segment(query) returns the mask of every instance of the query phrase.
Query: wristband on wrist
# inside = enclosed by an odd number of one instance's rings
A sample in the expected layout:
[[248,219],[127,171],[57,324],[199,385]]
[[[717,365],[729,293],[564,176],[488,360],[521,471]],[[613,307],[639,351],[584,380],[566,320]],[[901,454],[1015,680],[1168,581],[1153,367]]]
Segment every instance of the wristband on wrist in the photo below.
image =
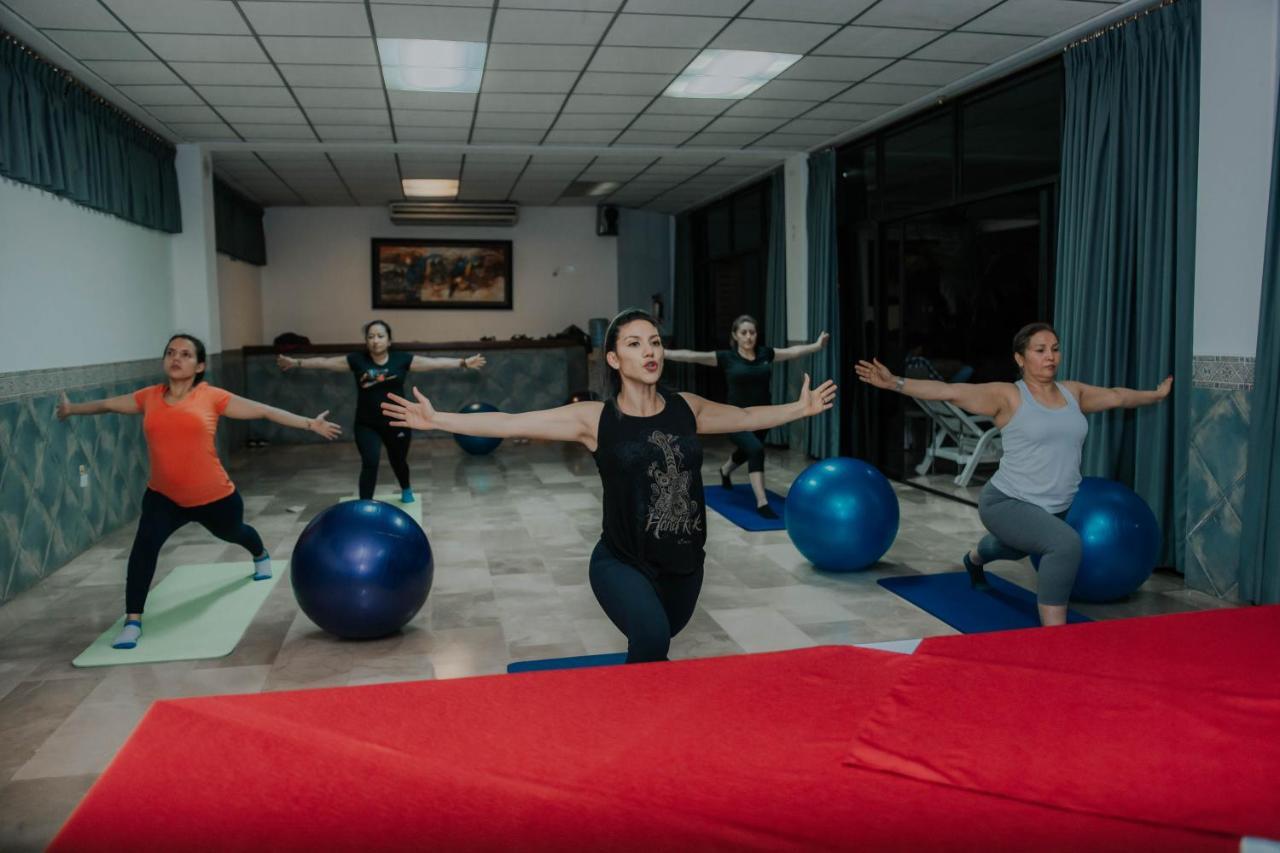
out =
[[459,367],[461,369],[467,369],[466,358],[460,358],[460,362]]
[[906,376],[899,376],[895,381],[895,386],[894,390],[899,393],[902,393],[906,380]]

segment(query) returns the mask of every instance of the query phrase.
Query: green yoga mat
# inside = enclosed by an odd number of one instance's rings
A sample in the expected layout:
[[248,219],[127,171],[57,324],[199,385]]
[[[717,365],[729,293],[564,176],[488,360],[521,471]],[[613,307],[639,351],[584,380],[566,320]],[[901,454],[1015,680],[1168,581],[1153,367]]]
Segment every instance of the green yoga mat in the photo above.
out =
[[[375,493],[374,499],[387,503],[405,512],[421,526],[423,526],[422,515],[422,506],[421,499],[416,497],[412,503],[402,503],[398,492]],[[350,495],[340,500],[355,500],[358,496]]]
[[214,658],[230,654],[286,568],[284,564],[274,564],[272,579],[252,581],[253,563],[245,562],[178,566],[150,592],[143,620],[143,634],[135,649],[115,650],[110,645],[124,625],[123,616],[72,662],[75,667],[88,667]]

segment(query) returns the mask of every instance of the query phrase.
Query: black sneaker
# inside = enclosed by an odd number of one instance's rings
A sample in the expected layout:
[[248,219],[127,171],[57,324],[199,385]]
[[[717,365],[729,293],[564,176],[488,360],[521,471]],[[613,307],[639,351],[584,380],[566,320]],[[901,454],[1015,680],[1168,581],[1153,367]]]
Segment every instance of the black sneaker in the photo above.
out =
[[969,580],[971,589],[982,591],[991,589],[990,583],[986,580],[983,566],[975,565],[970,558],[968,552],[963,555],[962,562],[969,576]]
[[721,484],[724,489],[729,490],[733,490],[733,485],[729,475],[725,474],[721,471]]
[[756,507],[757,512],[763,519],[774,520],[778,520],[779,516],[768,504]]

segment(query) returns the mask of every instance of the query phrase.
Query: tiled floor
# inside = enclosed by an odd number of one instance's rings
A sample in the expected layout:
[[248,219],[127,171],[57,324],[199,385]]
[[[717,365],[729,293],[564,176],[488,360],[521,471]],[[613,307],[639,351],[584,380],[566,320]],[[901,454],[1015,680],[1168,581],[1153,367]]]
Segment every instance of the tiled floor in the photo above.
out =
[[[120,528],[29,592],[0,607],[0,851],[39,849],[46,844],[136,724],[150,702],[158,698],[264,691],[501,673],[511,660],[622,650],[621,636],[603,616],[587,585],[586,562],[600,530],[600,485],[591,456],[577,446],[507,443],[491,457],[468,457],[446,439],[418,441],[410,455],[415,482],[436,560],[435,584],[426,607],[401,634],[380,641],[346,642],[325,635],[297,610],[288,582],[278,584],[232,655],[215,660],[79,670],[69,662],[118,616],[132,527]],[[709,512],[706,581],[695,617],[673,644],[672,657],[686,658],[780,649],[827,643],[871,643],[953,633],[952,629],[875,584],[886,575],[959,570],[958,558],[981,531],[974,508],[909,486],[896,485],[902,509],[901,533],[882,564],[862,574],[815,574],[782,532],[747,533]],[[243,452],[231,470],[246,501],[247,514],[282,567],[300,530],[315,513],[353,491],[358,462],[352,444],[324,447],[281,447]],[[1078,608],[1097,619],[1224,606],[1221,601],[1184,589],[1177,577],[1159,574],[1128,602]],[[175,565],[243,559],[243,553],[191,525],[174,536],[161,558],[160,576]],[[767,473],[769,486],[782,492],[806,463],[800,454],[772,452]],[[997,573],[1032,587],[1034,576],[1026,562],[999,564]],[[713,469],[725,457],[727,442],[709,440],[705,481],[717,482]],[[382,484],[393,482],[384,467]]]

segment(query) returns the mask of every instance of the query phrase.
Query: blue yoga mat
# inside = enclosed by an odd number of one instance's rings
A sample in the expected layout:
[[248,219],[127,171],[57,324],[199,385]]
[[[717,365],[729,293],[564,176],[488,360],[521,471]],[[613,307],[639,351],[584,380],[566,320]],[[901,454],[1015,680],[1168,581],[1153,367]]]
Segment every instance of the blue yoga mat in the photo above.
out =
[[779,495],[766,489],[766,493],[769,505],[780,518],[774,520],[766,519],[757,514],[754,494],[749,484],[738,484],[731,490],[727,490],[720,486],[708,486],[704,490],[707,506],[738,526],[746,530],[755,532],[762,531],[781,530],[785,528],[785,499]]
[[[1035,627],[1040,625],[1035,594],[988,572],[986,576],[992,587],[991,591],[970,590],[967,572],[905,576],[880,579],[877,583],[965,634]],[[1091,622],[1089,618],[1069,610],[1068,623]]]
[[623,664],[626,658],[626,653],[609,653],[583,656],[512,662],[507,667],[507,673],[532,672],[565,669],[585,668]]

